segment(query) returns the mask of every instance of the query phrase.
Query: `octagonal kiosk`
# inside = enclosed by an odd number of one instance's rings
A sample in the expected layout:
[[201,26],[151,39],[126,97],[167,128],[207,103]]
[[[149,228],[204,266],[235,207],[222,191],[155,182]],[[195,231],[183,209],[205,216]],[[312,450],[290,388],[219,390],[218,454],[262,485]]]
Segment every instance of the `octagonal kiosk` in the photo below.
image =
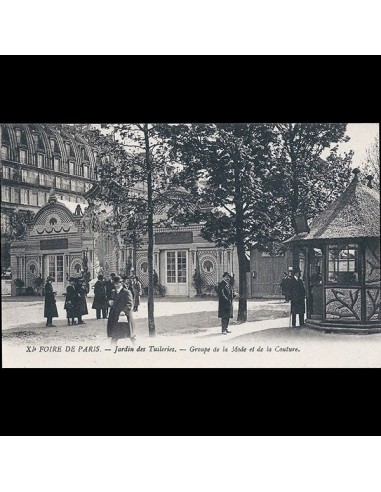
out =
[[298,233],[284,243],[290,247],[297,249],[304,262],[304,278],[306,290],[306,325],[311,328],[332,332],[357,333],[365,334],[381,332],[380,299],[380,194],[371,186],[372,176],[367,176],[368,184],[363,184],[358,177],[360,169],[353,169],[354,178],[342,195],[325,210],[315,217],[307,231]]

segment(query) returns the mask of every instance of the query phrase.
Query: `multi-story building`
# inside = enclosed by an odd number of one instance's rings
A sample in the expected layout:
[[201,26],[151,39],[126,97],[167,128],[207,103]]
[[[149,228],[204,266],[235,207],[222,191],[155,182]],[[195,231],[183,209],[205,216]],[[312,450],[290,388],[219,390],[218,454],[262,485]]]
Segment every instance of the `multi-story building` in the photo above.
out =
[[40,208],[48,203],[49,193],[53,188],[58,199],[74,203],[86,204],[83,194],[89,189],[95,179],[96,151],[79,135],[71,131],[68,125],[63,126],[47,124],[1,124],[0,142],[1,154],[1,233],[6,233],[9,227],[10,215],[14,210],[30,210],[36,213]]

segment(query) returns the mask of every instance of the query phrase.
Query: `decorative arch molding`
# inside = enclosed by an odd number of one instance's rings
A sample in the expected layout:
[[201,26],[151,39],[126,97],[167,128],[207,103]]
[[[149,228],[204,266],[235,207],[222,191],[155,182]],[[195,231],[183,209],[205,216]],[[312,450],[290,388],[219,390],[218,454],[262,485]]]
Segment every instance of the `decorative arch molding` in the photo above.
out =
[[41,208],[37,213],[34,219],[34,225],[41,225],[46,224],[47,217],[56,216],[60,217],[60,222],[65,223],[69,223],[74,221],[74,218],[72,214],[69,209],[62,204],[58,203],[54,203],[48,204]]

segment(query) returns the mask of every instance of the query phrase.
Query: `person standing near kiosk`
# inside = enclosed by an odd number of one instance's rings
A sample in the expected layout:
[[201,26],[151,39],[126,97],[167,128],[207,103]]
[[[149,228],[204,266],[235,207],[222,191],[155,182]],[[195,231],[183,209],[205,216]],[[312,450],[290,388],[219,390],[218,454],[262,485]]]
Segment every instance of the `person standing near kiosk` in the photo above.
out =
[[296,327],[296,315],[299,314],[299,321],[300,327],[304,327],[305,301],[305,288],[303,282],[301,278],[301,273],[299,268],[295,268],[294,273],[289,282],[289,295],[291,302],[291,311],[292,327]]

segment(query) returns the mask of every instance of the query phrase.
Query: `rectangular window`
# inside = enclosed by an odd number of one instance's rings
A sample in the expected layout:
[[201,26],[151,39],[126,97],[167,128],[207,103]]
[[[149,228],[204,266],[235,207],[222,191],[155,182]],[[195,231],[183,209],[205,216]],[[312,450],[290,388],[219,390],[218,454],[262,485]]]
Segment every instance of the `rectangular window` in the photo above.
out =
[[70,179],[66,178],[63,178],[62,181],[63,185],[63,189],[68,190],[70,189]]
[[1,158],[4,159],[8,160],[9,158],[9,153],[8,146],[4,146],[4,144],[1,148]]
[[22,189],[21,192],[21,203],[27,205],[29,205],[29,190],[26,190]]
[[167,283],[176,283],[176,253],[174,252],[167,252]]
[[345,285],[350,284],[357,284],[359,281],[358,244],[350,244],[348,245],[328,245],[328,283],[333,284]]
[[89,177],[89,168],[88,166],[84,166],[84,177],[87,178]]
[[3,179],[11,179],[10,176],[10,168],[6,166],[3,166],[2,171],[3,169],[3,176],[2,174]]
[[20,149],[20,162],[24,164],[26,164],[27,156],[26,150]]
[[186,251],[180,251],[178,252],[177,253],[177,279],[178,283],[186,283],[187,275],[187,266],[186,255]]
[[30,194],[30,205],[38,206],[36,205],[38,205],[37,200],[37,192],[35,191],[31,191]]
[[26,170],[22,170],[22,182],[27,182],[27,174],[28,174]]
[[22,143],[21,142],[21,130],[17,129],[16,130],[16,139],[18,144]]
[[12,203],[20,203],[20,193],[19,189],[13,188],[11,188],[11,199]]
[[54,139],[51,139],[50,142],[50,144],[52,152],[54,152],[55,148],[55,143]]
[[58,283],[63,282],[63,274],[64,270],[63,263],[63,255],[57,255],[57,276],[56,280]]
[[49,257],[49,276],[53,277],[55,279],[56,274],[56,270],[55,265],[56,267],[55,260],[55,256],[51,255]]
[[45,203],[45,193],[40,191],[38,193],[38,206],[42,206],[45,205],[46,201]]
[[10,202],[11,198],[10,193],[10,188],[5,186],[3,186],[1,187],[2,197],[2,201],[6,202]]
[[56,182],[55,184],[56,188],[62,188],[62,178],[57,176],[56,179],[55,177]]
[[41,168],[44,167],[44,157],[43,155],[38,153],[37,156],[37,166]]

